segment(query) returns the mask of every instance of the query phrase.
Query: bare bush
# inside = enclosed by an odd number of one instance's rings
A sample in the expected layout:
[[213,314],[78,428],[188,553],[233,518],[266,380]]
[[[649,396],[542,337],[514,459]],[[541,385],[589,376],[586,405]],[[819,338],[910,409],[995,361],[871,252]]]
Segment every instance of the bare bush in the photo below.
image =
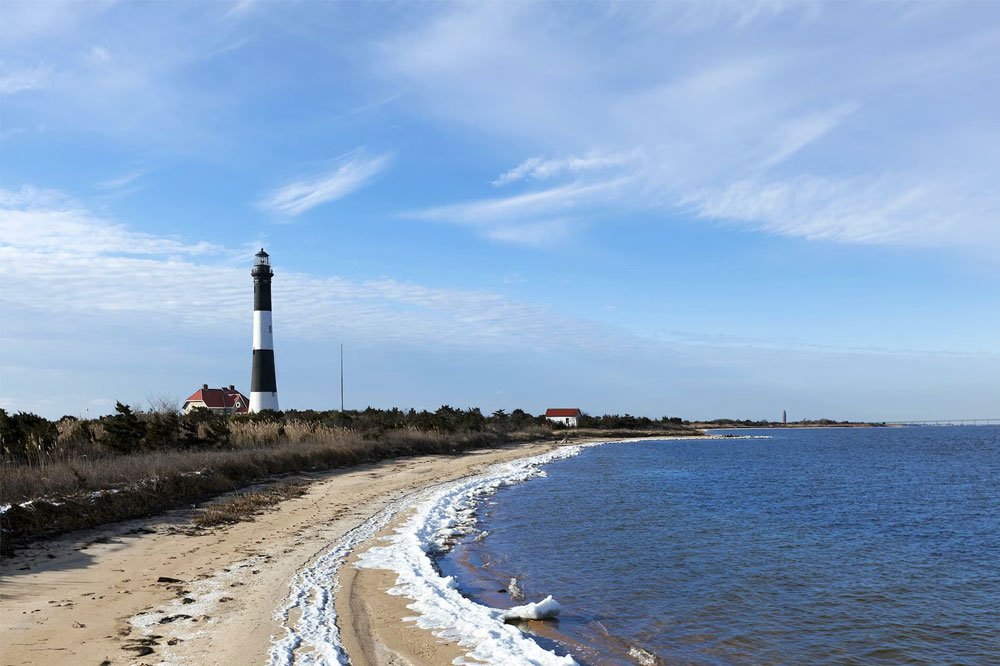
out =
[[181,410],[181,400],[175,396],[167,394],[159,394],[151,397],[147,396],[147,402],[149,406],[148,413],[179,415]]

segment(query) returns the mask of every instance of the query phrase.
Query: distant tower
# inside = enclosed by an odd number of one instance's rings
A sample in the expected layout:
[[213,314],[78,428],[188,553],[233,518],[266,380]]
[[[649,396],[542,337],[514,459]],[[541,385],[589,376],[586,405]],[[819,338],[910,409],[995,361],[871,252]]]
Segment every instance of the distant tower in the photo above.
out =
[[251,273],[254,283],[253,352],[251,389],[249,411],[255,413],[264,410],[278,410],[273,343],[271,293],[271,280],[273,273],[270,267],[269,256],[262,248],[255,256],[255,262]]
[[783,425],[787,425],[787,414],[785,410],[783,410],[782,417],[782,421]]

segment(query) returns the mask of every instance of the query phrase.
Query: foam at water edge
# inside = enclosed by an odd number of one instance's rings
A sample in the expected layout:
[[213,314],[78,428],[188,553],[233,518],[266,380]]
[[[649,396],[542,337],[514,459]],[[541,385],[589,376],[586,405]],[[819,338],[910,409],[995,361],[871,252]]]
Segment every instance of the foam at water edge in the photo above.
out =
[[[375,547],[360,556],[358,567],[388,569],[397,574],[397,584],[389,593],[406,596],[414,601],[408,607],[417,613],[416,624],[442,638],[454,641],[469,651],[467,657],[490,664],[528,663],[540,665],[568,665],[577,663],[570,657],[558,655],[541,647],[518,629],[503,622],[503,610],[483,606],[464,597],[455,589],[453,579],[439,575],[429,554],[439,550],[457,533],[468,527],[472,509],[478,499],[502,486],[545,474],[539,467],[548,462],[578,454],[585,445],[568,446],[546,454],[491,467],[482,475],[446,484],[432,490],[416,507],[412,516],[388,540],[390,545]],[[470,663],[461,658],[455,663]]]
[[[277,640],[273,637],[268,662],[269,666],[290,666],[294,664],[350,664],[341,644],[333,595],[340,586],[335,575],[353,548],[371,538],[387,525],[398,510],[413,500],[412,496],[393,503],[348,533],[312,565],[302,570],[293,581],[288,601],[276,614],[276,618],[286,630],[285,636]],[[292,627],[288,624],[291,614],[296,608],[301,614]]]
[[[490,467],[484,474],[420,491],[397,500],[344,536],[328,552],[298,574],[292,583],[289,599],[276,613],[276,620],[287,630],[283,637],[273,637],[268,666],[280,666],[349,663],[340,641],[334,597],[339,585],[335,575],[352,550],[382,530],[399,511],[418,503],[416,513],[389,540],[390,546],[374,548],[362,555],[359,566],[392,570],[398,574],[397,586],[390,592],[416,599],[409,607],[419,613],[416,624],[465,647],[476,647],[468,656],[490,663],[510,663],[512,658],[523,663],[568,665],[576,663],[569,657],[561,657],[545,650],[500,619],[503,611],[482,606],[462,597],[453,587],[453,581],[438,574],[426,553],[443,548],[449,539],[470,525],[475,501],[502,486],[545,475],[540,466],[551,461],[576,455],[584,448],[608,442],[596,442],[563,447],[550,453]],[[295,610],[301,614],[293,626],[288,625]]]
[[557,617],[561,611],[560,605],[550,595],[541,601],[511,608],[503,611],[500,617],[505,621],[520,620],[530,620],[549,619]]

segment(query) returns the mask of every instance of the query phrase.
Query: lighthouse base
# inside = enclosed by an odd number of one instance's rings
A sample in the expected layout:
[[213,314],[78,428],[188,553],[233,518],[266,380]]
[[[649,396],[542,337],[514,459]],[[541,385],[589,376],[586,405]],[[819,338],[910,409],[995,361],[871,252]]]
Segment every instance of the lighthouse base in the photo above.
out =
[[254,413],[266,410],[279,411],[277,396],[277,392],[251,392],[249,404],[249,412]]

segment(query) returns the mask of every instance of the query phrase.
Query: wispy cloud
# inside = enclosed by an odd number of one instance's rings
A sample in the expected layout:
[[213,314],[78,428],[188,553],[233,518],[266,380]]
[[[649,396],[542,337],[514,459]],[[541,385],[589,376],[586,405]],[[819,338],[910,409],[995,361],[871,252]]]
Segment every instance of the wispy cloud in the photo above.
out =
[[384,96],[378,99],[358,105],[337,114],[333,119],[342,119],[372,111],[391,104],[404,97],[404,93],[399,92]]
[[526,179],[545,180],[558,176],[568,175],[574,175],[628,165],[635,160],[635,155],[622,153],[605,154],[593,152],[582,156],[572,156],[565,158],[548,159],[540,156],[530,158],[502,174],[496,179],[492,181],[493,185],[499,186]]
[[[973,212],[975,219],[983,219],[1000,204],[1000,196],[991,191],[984,191],[971,184],[962,184],[943,176],[932,183],[891,176],[872,179],[831,179],[803,176],[784,179],[759,179],[738,181],[720,189],[693,193],[684,200],[699,217],[747,225],[775,234],[846,243],[927,246],[966,246],[974,238],[988,239],[989,229],[971,223],[964,217]],[[961,213],[951,202],[963,201]]]
[[13,189],[0,188],[0,209],[25,209],[48,208],[57,208],[68,204],[70,198],[58,190],[25,185],[15,190]]
[[47,79],[51,76],[52,68],[46,65],[32,67],[11,71],[5,68],[0,77],[0,95],[12,95],[43,88]]
[[94,215],[72,199],[56,191],[24,186],[18,190],[0,189],[0,228],[4,234],[0,244],[9,251],[20,251],[36,257],[39,252],[51,259],[40,260],[40,266],[48,265],[55,256],[59,262],[67,255],[73,255],[86,262],[91,262],[95,257],[115,255],[199,256],[224,254],[226,250],[220,246],[205,242],[188,243],[166,236],[137,232]]
[[564,219],[552,219],[539,222],[515,223],[494,227],[486,230],[485,236],[492,240],[538,248],[543,247],[559,247],[569,238],[578,222]]
[[442,221],[460,224],[489,226],[515,220],[538,217],[559,209],[567,210],[587,203],[597,196],[608,193],[624,181],[618,180],[593,184],[573,183],[539,191],[505,197],[490,198],[430,208],[409,213],[407,217],[435,221]]
[[319,205],[340,199],[365,186],[388,167],[390,163],[390,156],[386,154],[370,156],[361,151],[355,151],[337,159],[333,167],[301,176],[283,185],[264,196],[257,204],[264,209],[283,216],[292,217],[297,216]]
[[[129,145],[187,154],[216,150],[226,137],[218,128],[235,126],[235,120],[225,112],[241,108],[232,95],[235,77],[215,79],[198,75],[210,55],[242,43],[248,37],[246,28],[238,22],[225,21],[216,3],[191,8],[191,12],[177,12],[174,7],[153,4],[123,8],[113,0],[82,2],[54,0],[43,2],[7,3],[3,9],[5,52],[19,55],[20,63],[0,62],[0,90],[7,93],[42,89],[45,95],[29,96],[5,111],[5,126],[43,123],[60,131],[96,135]],[[28,68],[25,64],[44,63]]]
[[99,2],[83,3],[70,0],[52,0],[44,3],[28,2],[10,2],[4,4],[4,41],[8,49],[38,40],[52,40],[70,33],[85,21],[108,10],[115,2],[104,0]]
[[[5,287],[0,294],[0,307],[7,313],[21,311],[79,318],[95,317],[105,324],[155,330],[160,334],[241,331],[246,328],[248,279],[246,265],[253,253],[249,250],[138,232],[121,223],[98,216],[56,192],[30,188],[14,191],[0,190],[0,279]],[[356,280],[314,275],[277,268],[282,278],[275,282],[275,298],[282,311],[282,339],[316,340],[339,334],[372,343],[486,349],[549,349],[559,346],[596,349],[610,345],[608,335],[596,324],[563,316],[546,307],[522,303],[489,291],[430,287],[389,278]],[[237,267],[231,259],[238,255],[242,261]]]
[[94,64],[102,64],[110,62],[112,59],[112,54],[106,47],[99,45],[92,45],[87,52],[87,59]]
[[105,180],[97,183],[96,187],[101,190],[118,190],[126,187],[132,184],[140,178],[145,175],[143,171],[136,171],[117,177]]
[[770,167],[785,161],[810,144],[818,140],[836,128],[846,118],[859,109],[857,104],[844,103],[827,110],[813,112],[799,118],[792,119],[779,128],[776,133],[775,150],[764,162],[763,167]]
[[204,60],[209,60],[213,58],[239,50],[252,43],[252,39],[248,37],[244,37],[210,50],[202,56]]
[[[519,182],[539,190],[507,199],[464,202],[428,209],[422,218],[481,224],[509,212],[512,224],[526,205],[530,221],[583,219],[588,208],[567,206],[560,195],[605,179],[618,168],[630,181],[600,197],[603,206],[659,212],[666,221],[684,213],[720,225],[739,224],[770,233],[841,242],[904,245],[946,243],[965,247],[1000,246],[1000,231],[993,223],[1000,209],[992,182],[999,167],[1000,139],[992,119],[1000,110],[996,89],[1000,31],[973,26],[959,6],[925,15],[898,6],[764,2],[634,5],[601,12],[579,11],[569,6],[501,5],[448,7],[380,42],[374,53],[382,75],[409,91],[413,109],[475,129],[508,145],[525,146],[526,158],[493,180],[494,187]],[[997,17],[996,9],[977,5],[987,23]],[[855,26],[877,24],[885,30],[856,30]],[[851,48],[844,48],[843,31],[851,30]],[[486,232],[495,239],[503,236],[497,225]],[[605,43],[628,43],[610,53]],[[720,48],[704,49],[705,37]]]
[[257,3],[257,0],[238,0],[225,12],[225,18],[229,19],[249,14]]
[[405,214],[407,218],[462,225],[474,229],[489,239],[533,246],[545,246],[568,237],[577,222],[616,197],[615,192],[629,184],[627,176],[596,182],[575,182],[539,191],[505,197],[489,198],[413,211]]

